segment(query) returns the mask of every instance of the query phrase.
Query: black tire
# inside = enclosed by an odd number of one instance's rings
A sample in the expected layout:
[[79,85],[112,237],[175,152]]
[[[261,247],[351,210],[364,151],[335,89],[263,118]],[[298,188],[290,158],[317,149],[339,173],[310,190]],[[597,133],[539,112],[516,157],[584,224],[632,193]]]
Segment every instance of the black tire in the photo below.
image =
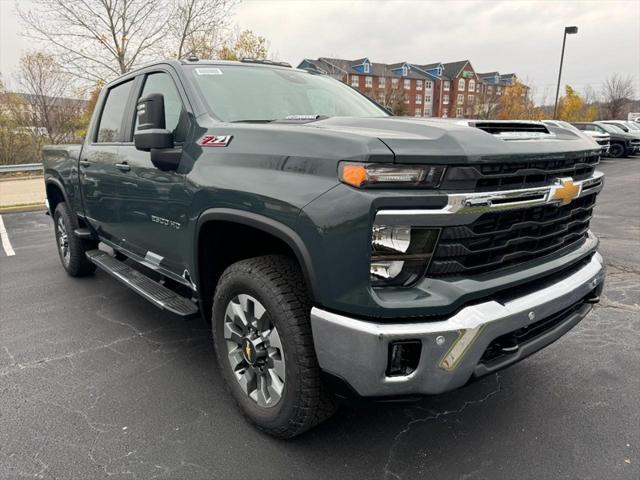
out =
[[616,158],[620,158],[624,156],[626,156],[626,150],[625,146],[619,143],[611,143],[609,153],[609,157]]
[[[78,227],[78,221],[76,216],[70,212],[65,202],[61,202],[57,206],[54,213],[54,228],[58,253],[62,264],[67,273],[73,277],[79,277],[91,275],[97,267],[87,259],[85,255],[86,251],[97,248],[97,242],[81,239],[76,236],[74,232]],[[62,238],[66,234],[66,241]],[[64,246],[66,243],[66,250]]]
[[[336,410],[335,399],[322,383],[314,348],[310,322],[311,303],[299,268],[296,262],[286,256],[272,255],[239,261],[226,269],[218,282],[213,303],[213,335],[217,358],[228,388],[245,416],[260,429],[271,435],[281,438],[290,438],[300,434],[329,418]],[[286,366],[286,378],[283,378],[284,388],[276,404],[272,406],[261,406],[241,386],[233,370],[230,350],[234,343],[226,340],[224,336],[227,308],[238,295],[248,295],[264,307],[272,328],[277,331],[283,350],[283,356]]]

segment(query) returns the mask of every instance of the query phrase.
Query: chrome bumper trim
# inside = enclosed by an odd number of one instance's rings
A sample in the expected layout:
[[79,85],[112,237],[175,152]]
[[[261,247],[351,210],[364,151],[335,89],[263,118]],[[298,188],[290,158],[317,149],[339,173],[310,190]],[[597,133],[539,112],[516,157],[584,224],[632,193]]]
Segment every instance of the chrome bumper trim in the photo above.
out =
[[[410,225],[417,226],[422,224],[412,222],[424,220],[432,222],[440,216],[446,216],[455,215],[462,223],[466,223],[484,213],[503,210],[532,207],[548,204],[563,203],[557,194],[564,186],[560,183],[548,186],[523,189],[489,192],[479,192],[447,194],[447,205],[439,209],[397,209],[389,210],[385,209],[377,211],[375,223],[381,225]],[[604,182],[604,174],[599,171],[595,171],[591,178],[573,182],[574,186],[578,188],[577,194],[571,200],[602,190]],[[456,222],[450,218],[445,223]],[[441,224],[442,219],[435,221]]]
[[[322,310],[314,307],[311,312],[311,322],[316,353],[321,368],[345,380],[362,396],[377,396],[423,394],[437,394],[460,387],[470,379],[489,343],[496,338],[554,314],[576,303],[604,282],[605,269],[601,255],[596,252],[590,262],[577,271],[560,280],[542,285],[540,289],[504,303],[492,300],[464,308],[447,320],[430,322],[393,324],[364,321]],[[399,340],[422,340],[422,353],[417,369],[408,376],[386,377],[389,342]],[[452,351],[456,358],[446,358]],[[457,347],[460,342],[464,348]]]

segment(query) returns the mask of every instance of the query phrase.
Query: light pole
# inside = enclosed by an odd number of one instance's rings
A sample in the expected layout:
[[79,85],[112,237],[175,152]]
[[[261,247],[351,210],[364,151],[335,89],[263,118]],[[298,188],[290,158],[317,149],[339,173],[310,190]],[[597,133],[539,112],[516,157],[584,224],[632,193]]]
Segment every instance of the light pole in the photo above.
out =
[[557,88],[555,100],[554,111],[553,119],[557,119],[557,112],[559,92],[560,87],[561,77],[565,47],[567,34],[578,34],[578,26],[568,26],[564,28],[564,32],[562,48],[558,78]]

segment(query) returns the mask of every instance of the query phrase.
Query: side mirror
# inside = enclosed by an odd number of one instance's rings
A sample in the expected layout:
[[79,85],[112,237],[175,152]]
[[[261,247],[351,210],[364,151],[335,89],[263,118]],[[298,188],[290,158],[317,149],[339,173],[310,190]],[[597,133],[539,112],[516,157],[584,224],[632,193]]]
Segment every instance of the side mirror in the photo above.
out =
[[174,144],[173,136],[172,132],[166,129],[164,105],[164,98],[162,94],[151,94],[140,99],[137,105],[138,127],[134,137],[134,142],[136,149],[144,151],[150,151],[153,149],[163,149],[172,148]]

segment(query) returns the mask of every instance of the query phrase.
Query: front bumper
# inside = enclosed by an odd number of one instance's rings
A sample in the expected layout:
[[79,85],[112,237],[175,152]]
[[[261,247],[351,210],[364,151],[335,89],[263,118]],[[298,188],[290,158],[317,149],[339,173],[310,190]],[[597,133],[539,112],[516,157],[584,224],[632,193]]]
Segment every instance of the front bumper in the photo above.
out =
[[[596,297],[603,287],[605,272],[602,257],[596,252],[588,262],[565,276],[541,282],[538,288],[507,300],[490,300],[463,308],[448,319],[421,323],[379,323],[355,319],[316,308],[311,309],[311,322],[315,347],[320,367],[325,371],[342,379],[363,397],[376,397],[441,393],[463,386],[474,376],[481,376],[514,363],[548,345],[566,333],[590,311],[591,304],[583,301],[588,297]],[[516,351],[491,362],[483,362],[483,356],[491,342],[498,338],[573,307],[577,306],[552,327],[519,347]],[[418,366],[409,376],[386,376],[390,342],[418,339],[422,345]]]

